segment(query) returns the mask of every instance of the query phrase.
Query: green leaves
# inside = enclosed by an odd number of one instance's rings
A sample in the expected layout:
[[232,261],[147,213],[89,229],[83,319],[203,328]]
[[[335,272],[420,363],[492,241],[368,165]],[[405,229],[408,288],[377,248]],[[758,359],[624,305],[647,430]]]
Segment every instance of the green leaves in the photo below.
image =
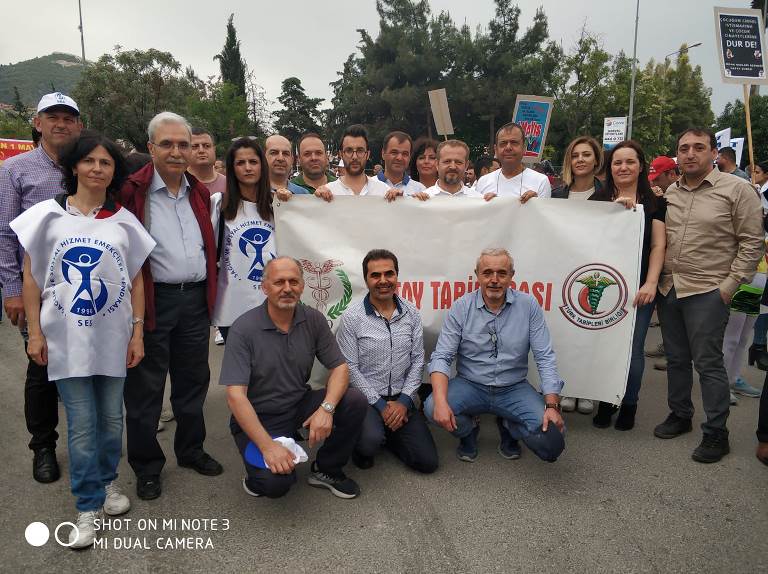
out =
[[327,314],[330,319],[335,320],[345,311],[351,301],[352,295],[352,286],[347,274],[341,269],[336,269],[335,272],[343,286],[344,291],[341,300],[330,307]]

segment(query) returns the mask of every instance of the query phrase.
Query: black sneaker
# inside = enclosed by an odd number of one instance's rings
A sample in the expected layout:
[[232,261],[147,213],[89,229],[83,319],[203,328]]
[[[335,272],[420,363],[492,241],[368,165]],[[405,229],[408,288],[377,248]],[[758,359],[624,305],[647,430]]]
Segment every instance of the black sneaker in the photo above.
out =
[[719,461],[730,452],[729,442],[727,435],[723,435],[710,433],[705,433],[700,444],[692,453],[692,459],[697,462],[704,463],[714,463]]
[[138,497],[143,500],[153,500],[158,498],[162,492],[162,488],[161,481],[159,476],[146,476],[144,477],[137,477],[136,489]]
[[632,405],[622,404],[614,426],[616,430],[627,431],[634,428],[637,409],[637,404]]
[[671,439],[691,431],[692,429],[692,423],[690,418],[683,418],[678,416],[672,411],[664,422],[656,426],[654,430],[654,435],[659,438],[666,439]]
[[456,450],[456,453],[459,460],[466,462],[476,462],[478,455],[478,451],[477,440],[480,429],[479,425],[476,424],[470,433],[466,436],[459,439],[459,445]]
[[613,415],[615,414],[617,410],[615,406],[607,402],[600,401],[597,412],[593,418],[592,424],[597,428],[608,428],[611,424]]
[[504,426],[502,417],[496,417],[497,428],[499,432],[500,440],[497,450],[502,457],[508,460],[515,460],[520,458],[521,454],[520,442],[513,438],[508,429]]
[[248,487],[247,480],[247,476],[242,479],[242,485],[244,490],[249,496],[256,497],[261,497],[262,495],[253,491]]
[[374,465],[374,457],[370,457],[359,454],[357,451],[353,451],[351,458],[354,465],[358,468],[364,470],[371,469]]
[[316,461],[312,465],[312,472],[308,478],[308,484],[315,487],[328,489],[336,496],[340,498],[349,499],[357,497],[360,493],[359,487],[355,481],[349,478],[342,472],[331,474],[320,471],[317,466]]

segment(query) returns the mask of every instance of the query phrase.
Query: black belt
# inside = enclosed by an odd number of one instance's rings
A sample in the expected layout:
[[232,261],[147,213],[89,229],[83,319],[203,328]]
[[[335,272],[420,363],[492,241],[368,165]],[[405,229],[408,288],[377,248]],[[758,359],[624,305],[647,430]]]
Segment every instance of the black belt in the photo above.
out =
[[386,401],[397,401],[401,393],[397,393],[389,396],[386,396],[382,395],[381,398],[382,398]]
[[204,280],[196,282],[176,283],[167,283],[155,282],[154,284],[155,288],[162,289],[173,290],[177,290],[181,291],[193,289],[202,288],[206,286],[206,281]]

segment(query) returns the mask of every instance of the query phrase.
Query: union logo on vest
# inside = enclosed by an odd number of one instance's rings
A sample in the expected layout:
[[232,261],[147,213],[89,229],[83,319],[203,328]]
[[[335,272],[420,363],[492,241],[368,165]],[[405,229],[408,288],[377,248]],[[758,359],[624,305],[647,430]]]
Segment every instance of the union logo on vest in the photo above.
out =
[[[252,248],[253,254],[253,259],[249,270],[248,279],[257,282],[261,282],[265,263],[263,254],[263,250],[273,232],[268,229],[260,227],[250,227],[242,232],[238,244],[241,253],[247,257],[249,256],[249,248]],[[273,259],[274,254],[269,253]]]
[[[103,251],[92,247],[78,246],[68,250],[62,257],[62,271],[64,279],[73,286],[77,278],[73,276],[72,269],[76,270],[80,275],[79,279],[80,283],[72,298],[73,303],[70,311],[75,314],[83,316],[92,316],[99,312],[107,302],[108,290],[103,280],[97,277],[93,279],[92,274],[100,262]],[[92,280],[98,279],[99,294],[94,294]]]

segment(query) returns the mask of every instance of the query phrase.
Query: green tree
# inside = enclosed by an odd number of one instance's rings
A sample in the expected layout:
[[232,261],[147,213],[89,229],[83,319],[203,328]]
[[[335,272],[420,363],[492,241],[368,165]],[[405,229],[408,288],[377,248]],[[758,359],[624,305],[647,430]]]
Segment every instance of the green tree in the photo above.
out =
[[[750,97],[750,109],[754,156],[756,162],[768,160],[768,96],[755,95]],[[744,104],[740,99],[727,104],[715,123],[715,129],[719,130],[727,128],[732,128],[731,138],[747,137],[746,126],[746,117]],[[749,161],[746,138],[741,164],[746,165]]]
[[221,75],[221,81],[231,83],[236,87],[238,95],[246,96],[246,65],[241,55],[240,48],[240,42],[237,38],[237,34],[233,22],[234,14],[231,14],[228,20],[227,27],[227,33],[225,43],[221,53],[214,56],[214,59],[219,61]]
[[253,123],[249,117],[246,99],[244,95],[239,95],[237,87],[227,82],[215,82],[209,81],[204,87],[202,92],[189,97],[187,104],[187,118],[193,125],[206,128],[211,134],[216,142],[217,157],[222,157],[230,145],[233,138],[249,135],[255,135]]
[[274,129],[289,139],[294,142],[305,132],[321,132],[318,107],[324,99],[320,98],[308,98],[299,78],[293,77],[288,77],[282,83],[281,95],[277,98],[280,104],[285,108],[275,113]]
[[197,86],[181,72],[181,67],[171,54],[152,49],[145,51],[122,51],[118,45],[114,54],[105,54],[96,62],[86,68],[72,95],[79,103],[88,126],[113,139],[123,139],[140,151],[146,151],[147,137],[146,130],[149,120],[160,111],[169,110],[185,115],[190,98],[202,97]]
[[24,121],[28,122],[30,118],[29,110],[22,100],[18,89],[15,85],[13,88],[14,94],[13,109],[18,118]]

